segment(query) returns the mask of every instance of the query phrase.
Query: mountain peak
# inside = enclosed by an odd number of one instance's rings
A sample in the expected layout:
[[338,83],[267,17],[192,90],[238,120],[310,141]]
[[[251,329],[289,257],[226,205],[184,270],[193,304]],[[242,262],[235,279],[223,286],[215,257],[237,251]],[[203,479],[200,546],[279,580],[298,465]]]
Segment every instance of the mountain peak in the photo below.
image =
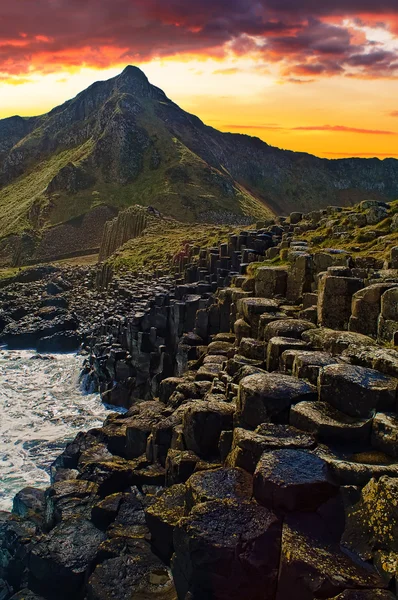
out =
[[152,87],[143,71],[141,71],[137,66],[128,65],[116,79],[117,87],[119,91],[129,93],[138,96],[147,97],[151,95],[151,89]]
[[142,70],[135,66],[131,65],[127,65],[124,69],[119,76],[120,79],[132,79],[134,78],[139,80],[148,82],[148,80],[145,74]]

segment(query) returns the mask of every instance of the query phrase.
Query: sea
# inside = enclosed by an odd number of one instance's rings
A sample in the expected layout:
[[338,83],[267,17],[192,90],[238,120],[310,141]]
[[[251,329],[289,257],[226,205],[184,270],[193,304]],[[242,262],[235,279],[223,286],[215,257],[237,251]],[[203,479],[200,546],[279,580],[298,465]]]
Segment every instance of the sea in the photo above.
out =
[[79,383],[79,375],[82,365],[83,358],[75,354],[39,355],[35,352],[27,350],[21,351],[0,349],[0,510],[11,510],[14,495],[24,487],[47,488],[50,484],[50,465],[63,450],[66,444],[74,438],[79,431],[85,431],[101,425],[108,414],[116,408],[104,405],[97,393],[83,393]]

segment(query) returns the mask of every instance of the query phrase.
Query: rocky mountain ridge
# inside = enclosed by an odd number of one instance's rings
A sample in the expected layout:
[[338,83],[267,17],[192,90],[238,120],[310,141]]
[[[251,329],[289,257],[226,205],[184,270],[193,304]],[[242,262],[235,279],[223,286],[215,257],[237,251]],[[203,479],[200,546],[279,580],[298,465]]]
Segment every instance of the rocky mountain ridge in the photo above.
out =
[[[89,251],[99,247],[105,219],[113,218],[118,211],[134,204],[149,205],[165,214],[186,222],[249,223],[274,213],[287,214],[293,210],[307,211],[332,204],[349,205],[364,199],[390,200],[398,196],[398,160],[354,159],[328,160],[271,147],[257,138],[239,134],[222,133],[206,125],[197,117],[182,110],[158,88],[150,84],[144,73],[135,67],[128,66],[119,76],[107,81],[98,82],[47,114],[30,118],[13,117],[0,120],[0,257],[4,263],[12,263],[14,255],[31,259],[60,256],[60,249],[54,246],[54,240],[67,236],[75,250]],[[86,228],[87,215],[93,212],[98,225],[88,248],[84,244],[80,230]]]

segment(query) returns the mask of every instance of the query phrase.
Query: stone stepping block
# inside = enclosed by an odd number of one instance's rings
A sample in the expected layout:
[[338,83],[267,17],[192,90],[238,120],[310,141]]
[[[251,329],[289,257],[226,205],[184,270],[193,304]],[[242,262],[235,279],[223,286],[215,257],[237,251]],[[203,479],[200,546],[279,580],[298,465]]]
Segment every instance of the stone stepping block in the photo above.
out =
[[166,405],[170,397],[175,391],[178,385],[184,382],[186,378],[178,377],[170,377],[161,381],[159,387],[159,400]]
[[213,381],[219,374],[222,369],[222,365],[217,362],[211,363],[213,362],[208,362],[199,368],[195,377],[196,381]]
[[265,357],[266,343],[252,338],[245,337],[240,341],[239,348],[239,354],[247,358],[254,360],[263,361]]
[[229,500],[217,500],[196,505],[188,517],[181,519],[174,532],[174,544],[175,552],[172,562],[172,571],[179,599],[185,598],[190,591],[193,598],[227,598],[231,600],[241,600],[246,597],[252,600],[274,600],[276,588],[281,536],[281,522],[271,511],[254,503],[244,502],[239,503]]
[[236,350],[234,343],[223,341],[213,341],[208,346],[208,354],[211,355],[226,356],[224,357],[231,358],[235,354]]
[[222,500],[226,499],[240,501],[251,500],[253,491],[253,487],[252,476],[241,468],[221,468],[214,470],[208,470],[195,473],[190,477],[186,484],[188,495],[188,502],[191,507],[202,502],[206,502],[214,500]]
[[164,562],[169,563],[174,551],[173,540],[173,534],[174,528],[182,517],[186,516],[189,511],[187,505],[187,490],[185,484],[177,484],[166,490],[158,500],[146,509],[145,514],[146,522],[151,535],[151,542],[156,552]]
[[194,471],[201,459],[193,452],[188,450],[169,449],[166,460],[166,485],[169,486],[179,483],[185,483]]
[[301,340],[289,337],[272,337],[268,343],[266,355],[266,367],[268,371],[275,371],[279,369],[280,365],[280,358],[285,351],[292,349],[303,349],[307,347],[307,343]]
[[286,296],[287,283],[289,271],[287,269],[280,267],[260,267],[257,272],[255,279],[255,294],[261,298],[273,298],[276,296]]
[[313,600],[313,598],[331,598],[348,589],[362,590],[375,589],[384,589],[386,585],[372,566],[359,560],[355,560],[341,550],[338,539],[334,538],[327,525],[317,513],[297,514],[287,515],[283,527],[280,570],[276,600],[292,600],[292,590],[294,590],[294,600]]
[[91,514],[91,509],[98,500],[99,486],[95,483],[91,481],[77,480],[67,480],[56,483],[45,491],[45,516],[46,526],[48,529],[52,528],[55,524],[73,517],[84,517],[89,519]]
[[277,321],[285,320],[289,318],[287,313],[279,310],[280,311],[274,312],[264,313],[260,316],[258,328],[258,336],[260,340],[264,340],[265,331],[269,323]]
[[357,419],[339,411],[326,402],[317,401],[315,402],[302,402],[292,407],[290,413],[290,424],[301,430],[314,434],[318,440],[328,442],[356,442],[365,443],[369,441],[372,427],[372,419]]
[[75,597],[79,597],[81,589],[92,565],[99,545],[106,538],[105,534],[96,528],[91,522],[84,519],[70,519],[57,525],[32,548],[29,559],[29,573],[35,580],[37,591],[45,596],[55,597],[61,600],[68,600]]
[[377,411],[392,411],[396,410],[398,380],[383,374],[378,371],[364,367],[349,365],[330,365],[323,368],[320,373],[318,382],[319,400],[328,402],[337,409],[353,417],[365,418],[372,416]]
[[373,420],[371,440],[372,447],[393,457],[398,459],[398,418],[396,414],[377,413]]
[[284,337],[300,339],[303,333],[311,329],[315,329],[316,327],[312,322],[299,319],[283,319],[281,320],[272,322],[267,325],[264,332],[264,340],[268,341],[275,337]]
[[201,457],[206,458],[218,455],[218,444],[221,432],[224,430],[231,430],[233,427],[233,418],[235,411],[235,407],[227,403],[219,402],[215,402],[197,401],[188,407],[183,416],[183,433],[186,446],[188,450],[191,450]]
[[313,436],[302,432],[293,427],[286,425],[276,425],[271,423],[267,423],[259,426],[254,432],[243,428],[235,428],[233,432],[231,451],[227,458],[227,464],[231,466],[237,466],[242,468],[251,473],[254,473],[256,466],[264,451],[286,448],[307,449],[314,449],[316,442]]
[[237,405],[237,410],[241,423],[253,428],[263,423],[272,422],[288,424],[290,407],[298,402],[316,400],[317,395],[314,387],[307,383],[291,376],[279,373],[258,373],[246,377],[240,380]]
[[251,327],[245,320],[241,318],[242,319],[237,319],[234,323],[233,329],[236,337],[236,342],[239,344],[242,338],[251,336]]
[[237,306],[238,313],[243,316],[244,320],[250,325],[253,335],[256,336],[258,331],[261,314],[278,312],[278,302],[272,299],[257,297],[254,298],[245,298],[238,301]]
[[112,600],[132,600],[140,598],[162,600],[175,600],[176,592],[168,567],[161,562],[154,554],[148,551],[144,553],[138,551],[134,554],[124,554],[104,561],[96,567],[87,584],[87,597],[91,600],[104,600],[104,598],[112,598]]
[[302,339],[308,342],[312,347],[329,352],[333,355],[338,355],[351,346],[356,347],[361,347],[377,346],[376,342],[370,337],[358,333],[346,331],[338,331],[325,327],[320,327],[315,329],[305,331],[302,336]]
[[306,450],[282,449],[273,451],[264,452],[257,465],[253,478],[254,496],[259,503],[273,510],[302,511],[314,510],[337,493],[338,488],[329,480],[326,462],[314,454]]
[[339,359],[334,357],[328,353],[312,351],[300,351],[296,352],[292,367],[292,374],[296,377],[303,379],[307,379],[310,383],[316,385],[321,367],[322,368],[331,364],[339,364]]
[[373,478],[377,479],[383,476],[398,477],[398,464],[394,458],[376,450],[355,453],[341,452],[335,452],[320,446],[315,449],[316,453],[327,462],[330,475],[337,484],[346,486],[350,485],[363,487]]

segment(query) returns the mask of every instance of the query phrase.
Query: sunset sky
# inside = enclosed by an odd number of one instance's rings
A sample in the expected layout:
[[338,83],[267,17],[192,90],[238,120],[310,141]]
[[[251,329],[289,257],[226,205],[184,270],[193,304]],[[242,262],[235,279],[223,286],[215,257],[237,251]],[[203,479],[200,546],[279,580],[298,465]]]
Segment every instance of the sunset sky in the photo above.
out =
[[117,75],[128,63],[140,66],[151,81],[183,108],[198,115],[204,122],[221,130],[246,133],[283,148],[304,151],[330,158],[346,156],[398,157],[398,0],[48,0],[15,0],[0,2],[0,117],[40,114],[70,98],[95,81]]

